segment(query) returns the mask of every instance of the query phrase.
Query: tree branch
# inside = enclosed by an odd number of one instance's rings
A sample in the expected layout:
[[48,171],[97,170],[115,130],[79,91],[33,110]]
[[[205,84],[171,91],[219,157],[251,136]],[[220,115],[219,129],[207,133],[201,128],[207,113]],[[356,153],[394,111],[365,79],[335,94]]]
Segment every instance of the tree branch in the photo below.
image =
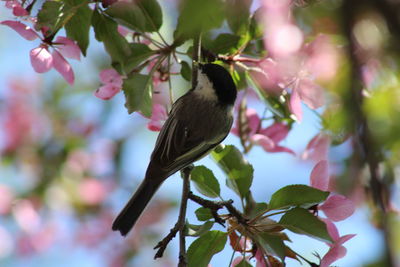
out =
[[189,192],[188,198],[206,208],[210,209],[216,222],[222,225],[224,225],[225,220],[220,217],[217,212],[218,210],[223,208],[224,207],[229,211],[230,215],[231,215],[236,218],[237,222],[243,225],[247,225],[248,220],[244,217],[242,213],[235,208],[232,204],[234,200],[222,201],[212,201],[205,199],[193,194],[192,192]]
[[180,233],[180,245],[179,266],[187,266],[186,259],[185,236],[185,222],[188,196],[190,191],[190,174],[194,166],[190,165],[182,169],[183,186],[182,193],[180,210],[178,220],[175,225],[170,231],[170,233],[155,246],[154,249],[158,249],[154,257],[156,259],[162,257],[165,250],[170,241],[175,237],[178,232]]

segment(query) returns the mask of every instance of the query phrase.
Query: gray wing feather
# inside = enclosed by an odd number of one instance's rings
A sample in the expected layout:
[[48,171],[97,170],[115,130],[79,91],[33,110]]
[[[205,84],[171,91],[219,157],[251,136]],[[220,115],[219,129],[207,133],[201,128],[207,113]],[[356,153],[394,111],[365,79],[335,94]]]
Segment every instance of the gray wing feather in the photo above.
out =
[[[194,114],[190,117],[182,116],[191,110],[196,103],[189,103],[184,99],[189,95],[185,95],[176,101],[173,106],[168,118],[161,131],[157,139],[155,147],[151,157],[151,162],[156,163],[168,176],[199,159],[203,156],[223,140],[228,135],[233,119],[230,117],[225,129],[214,127],[219,130],[213,132],[208,136],[204,138],[204,129],[201,130],[202,127],[206,127],[212,124],[214,118],[203,118],[201,114]],[[205,120],[209,120],[203,125],[200,123]]]

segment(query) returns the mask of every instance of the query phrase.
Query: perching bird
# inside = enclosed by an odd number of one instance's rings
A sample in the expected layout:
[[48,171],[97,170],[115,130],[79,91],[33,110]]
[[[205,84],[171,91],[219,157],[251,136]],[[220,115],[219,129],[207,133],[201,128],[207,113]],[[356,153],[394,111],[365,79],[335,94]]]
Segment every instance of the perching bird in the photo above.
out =
[[176,101],[173,105],[169,115],[158,136],[146,173],[145,178],[135,193],[114,221],[111,230],[118,231],[124,236],[131,230],[157,189],[168,177],[204,156],[225,139],[231,128],[233,121],[233,107],[237,93],[235,85],[230,74],[222,66],[215,64],[199,64],[198,80],[197,85]]

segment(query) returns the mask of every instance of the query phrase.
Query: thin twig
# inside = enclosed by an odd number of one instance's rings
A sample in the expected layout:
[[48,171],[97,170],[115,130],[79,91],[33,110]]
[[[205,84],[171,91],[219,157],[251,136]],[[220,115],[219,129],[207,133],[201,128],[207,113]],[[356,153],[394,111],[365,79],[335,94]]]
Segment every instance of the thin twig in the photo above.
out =
[[197,84],[198,67],[197,63],[199,62],[201,51],[201,33],[199,33],[193,40],[193,47],[192,66],[192,89],[193,87],[194,89]]
[[183,185],[180,210],[178,220],[175,225],[170,231],[170,233],[157,244],[153,249],[158,249],[154,257],[156,259],[162,257],[165,250],[170,241],[175,237],[178,232],[180,233],[180,247],[179,266],[186,266],[186,260],[185,237],[185,222],[188,196],[190,191],[190,184],[189,180],[191,171],[193,169],[192,164],[182,170]]
[[[231,215],[236,218],[237,222],[243,225],[247,225],[248,224],[248,220],[243,216],[241,212],[236,209],[232,204],[234,200],[222,201],[212,201],[205,199],[193,194],[191,191],[189,194],[189,198],[193,201],[206,208],[209,208],[212,212],[214,211],[215,212],[224,207],[229,211],[230,215]],[[219,216],[214,216],[215,219],[217,223],[219,223],[223,225],[224,220]]]
[[183,267],[187,266],[186,251],[186,246],[185,242],[186,232],[185,222],[187,206],[188,197],[190,190],[190,174],[193,168],[193,165],[189,165],[191,166],[186,167],[182,170],[183,182],[182,196],[181,203],[180,211],[178,220],[179,226],[179,245],[180,249],[179,256],[179,260],[178,267]]

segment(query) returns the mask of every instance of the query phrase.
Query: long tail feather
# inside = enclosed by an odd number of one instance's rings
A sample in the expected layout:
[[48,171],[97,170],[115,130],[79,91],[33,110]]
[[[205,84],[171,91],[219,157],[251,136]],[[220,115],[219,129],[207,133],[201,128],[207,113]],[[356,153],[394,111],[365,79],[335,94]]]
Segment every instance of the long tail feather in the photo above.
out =
[[140,216],[151,199],[159,187],[161,185],[162,181],[150,179],[144,179],[144,180],[126,205],[114,221],[112,226],[112,230],[119,231],[121,235],[126,236],[128,232],[132,229],[137,220]]

